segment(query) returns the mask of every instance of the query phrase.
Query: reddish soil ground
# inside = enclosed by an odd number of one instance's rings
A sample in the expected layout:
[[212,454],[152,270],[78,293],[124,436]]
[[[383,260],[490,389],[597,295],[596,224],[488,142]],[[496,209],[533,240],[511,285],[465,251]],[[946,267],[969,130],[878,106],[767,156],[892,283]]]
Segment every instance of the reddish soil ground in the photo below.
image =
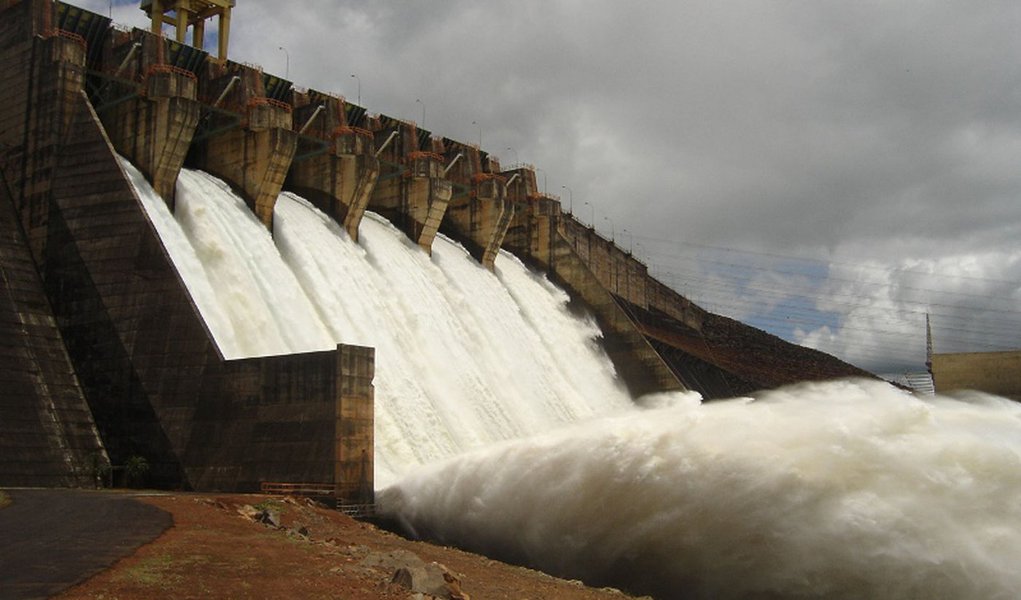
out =
[[[473,600],[505,599],[622,600],[629,597],[614,590],[594,589],[523,568],[511,566],[459,550],[410,541],[305,500],[259,496],[217,496],[184,494],[143,497],[144,501],[172,513],[175,525],[154,541],[98,575],[56,597],[63,599],[127,600],[165,598],[335,598],[349,600],[404,599],[420,597],[398,583],[391,583],[396,567],[379,565],[380,557],[416,555],[426,563],[437,562],[459,578],[461,591]],[[251,506],[280,510],[279,529],[251,519]],[[297,533],[304,526],[308,536]]]

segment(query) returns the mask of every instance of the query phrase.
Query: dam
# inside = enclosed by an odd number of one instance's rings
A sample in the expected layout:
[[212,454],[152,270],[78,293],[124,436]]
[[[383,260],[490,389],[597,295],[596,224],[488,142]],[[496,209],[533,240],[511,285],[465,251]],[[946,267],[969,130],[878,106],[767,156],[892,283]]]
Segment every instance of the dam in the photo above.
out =
[[[413,123],[370,111],[337,95],[310,89],[226,56],[225,37],[218,56],[145,30],[119,28],[100,15],[50,0],[0,2],[0,217],[3,296],[0,311],[0,373],[8,390],[0,399],[0,485],[93,485],[100,465],[122,465],[135,456],[151,464],[148,484],[167,488],[254,491],[265,481],[332,485],[339,500],[355,504],[371,503],[380,471],[391,477],[395,467],[375,465],[380,432],[400,431],[392,456],[442,456],[484,437],[489,423],[523,434],[555,421],[613,409],[626,399],[658,392],[692,390],[711,400],[805,379],[824,379],[865,373],[826,355],[793,345],[700,308],[650,275],[646,264],[564,212],[557,197],[540,193],[532,166],[502,167],[497,157],[476,145],[432,134]],[[252,225],[237,243],[273,243],[307,299],[283,295],[264,303],[288,320],[275,346],[229,344],[159,225],[157,211],[198,227],[218,209],[199,204],[204,195],[238,199]],[[400,276],[374,277],[354,259],[337,273],[298,240],[315,233],[327,244],[347,240],[340,252],[366,252],[372,261],[393,263],[397,273],[470,286],[444,305],[450,327],[419,339],[393,330],[402,314],[422,323],[416,304],[430,301],[417,287],[384,319],[367,312],[335,331],[330,316],[367,289],[382,303],[399,292]],[[416,435],[406,408],[388,403],[402,396],[452,401],[448,381],[461,379],[482,393],[464,396],[484,418],[449,424],[450,436]],[[592,364],[581,376],[545,375],[545,368],[587,341],[596,337],[607,365]],[[518,317],[528,316],[513,328],[540,341],[521,345],[516,333],[454,337],[438,357],[429,341],[463,328],[468,316],[484,331]],[[600,406],[585,403],[584,382],[606,375],[621,392]],[[592,331],[536,307],[542,295],[589,315]],[[513,414],[515,398],[545,393],[556,399],[549,412]],[[507,369],[511,376],[484,382],[462,366],[492,350],[486,373]],[[512,281],[531,290],[512,301],[488,286]],[[285,289],[256,259],[254,271],[275,292]],[[251,302],[254,291],[218,303],[230,310]],[[472,274],[460,259],[464,252],[478,265]],[[512,362],[526,353],[537,363]],[[227,273],[209,288],[227,285]],[[251,324],[268,337],[268,325]]]

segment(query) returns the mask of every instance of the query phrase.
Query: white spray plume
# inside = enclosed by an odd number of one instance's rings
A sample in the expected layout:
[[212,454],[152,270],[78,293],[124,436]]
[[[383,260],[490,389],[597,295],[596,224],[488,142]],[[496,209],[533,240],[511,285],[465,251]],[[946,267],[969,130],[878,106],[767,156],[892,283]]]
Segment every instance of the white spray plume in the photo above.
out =
[[861,380],[799,385],[761,394],[756,399],[694,405],[690,402],[613,417],[490,448],[422,469],[379,495],[385,511],[424,535],[594,583],[623,586],[658,598],[1010,598],[1021,586],[1021,410],[1016,403],[992,397],[920,400],[882,382]]

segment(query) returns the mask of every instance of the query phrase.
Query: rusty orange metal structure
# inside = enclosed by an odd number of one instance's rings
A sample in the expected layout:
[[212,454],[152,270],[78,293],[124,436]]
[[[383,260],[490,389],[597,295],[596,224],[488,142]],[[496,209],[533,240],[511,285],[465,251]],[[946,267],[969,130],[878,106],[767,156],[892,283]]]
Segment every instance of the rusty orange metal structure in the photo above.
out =
[[226,61],[231,15],[231,10],[236,4],[235,0],[142,0],[140,8],[149,15],[151,20],[151,31],[157,35],[161,34],[163,23],[176,27],[176,40],[181,43],[185,42],[187,27],[193,27],[192,45],[202,50],[204,42],[205,20],[218,17],[218,58]]

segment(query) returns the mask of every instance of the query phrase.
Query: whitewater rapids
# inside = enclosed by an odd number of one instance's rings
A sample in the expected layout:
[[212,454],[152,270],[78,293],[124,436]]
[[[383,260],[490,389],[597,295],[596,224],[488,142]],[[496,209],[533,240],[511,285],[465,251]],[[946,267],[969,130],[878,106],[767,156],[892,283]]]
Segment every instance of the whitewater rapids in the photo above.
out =
[[1021,409],[1017,403],[987,396],[919,399],[877,381],[849,381],[795,386],[743,399],[701,404],[695,395],[676,394],[631,400],[616,380],[612,366],[596,342],[599,333],[592,321],[571,313],[566,295],[506,253],[497,258],[496,274],[483,270],[459,245],[439,236],[431,258],[383,219],[367,214],[356,245],[334,221],[297,196],[282,193],[275,210],[273,237],[228,186],[205,173],[182,171],[174,214],[126,161],[124,168],[225,358],[332,349],[338,341],[376,347],[376,479],[381,509],[411,532],[595,584],[621,587],[660,598],[1014,598],[1021,581]]
[[659,598],[1015,598],[1021,582],[1021,405],[989,396],[919,399],[881,382],[862,380],[800,385],[760,394],[755,398],[703,404],[691,399],[576,426],[524,440],[505,443],[424,468],[379,495],[384,509],[417,534],[598,585],[612,584]]

